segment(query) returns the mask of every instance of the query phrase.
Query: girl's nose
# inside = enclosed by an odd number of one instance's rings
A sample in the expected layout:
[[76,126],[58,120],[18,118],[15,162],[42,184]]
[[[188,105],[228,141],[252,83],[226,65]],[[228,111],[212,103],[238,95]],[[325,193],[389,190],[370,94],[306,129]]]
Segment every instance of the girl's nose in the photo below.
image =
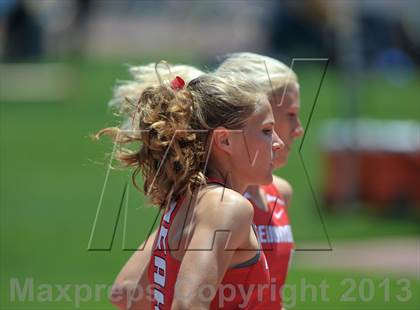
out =
[[273,135],[273,143],[272,145],[273,151],[276,151],[280,149],[283,149],[285,146],[284,142],[281,139],[274,130]]
[[304,130],[299,120],[298,123],[296,127],[293,131],[292,133],[293,137],[297,137],[296,138],[303,136],[304,132]]

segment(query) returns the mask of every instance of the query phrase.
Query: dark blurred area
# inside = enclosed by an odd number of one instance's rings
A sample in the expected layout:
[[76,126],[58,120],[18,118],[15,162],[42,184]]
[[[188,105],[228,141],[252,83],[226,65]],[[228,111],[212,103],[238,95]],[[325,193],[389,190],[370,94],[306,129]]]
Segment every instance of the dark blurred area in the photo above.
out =
[[4,59],[7,61],[15,61],[30,60],[38,58],[43,55],[43,35],[41,26],[36,17],[28,9],[23,2],[18,2],[10,9],[10,13],[6,17],[4,39]]
[[211,59],[229,52],[241,50],[262,51],[274,56],[293,57],[327,57],[333,63],[339,62],[341,39],[351,39],[346,43],[349,49],[354,45],[360,46],[360,61],[363,67],[399,66],[408,67],[420,65],[420,28],[418,15],[420,4],[416,0],[389,1],[385,0],[337,1],[314,0],[308,1],[218,1],[214,3],[203,1],[136,1],[132,0],[112,1],[73,0],[61,1],[41,1],[1,0],[0,5],[1,28],[0,35],[2,61],[11,62],[74,55],[91,55],[114,56],[150,54],[165,46],[171,47],[179,55],[196,55],[200,59]]
[[269,46],[274,53],[282,52],[304,58],[309,53],[315,57],[323,57],[327,56],[333,61],[337,59],[336,50],[341,32],[357,31],[355,38],[363,48],[361,53],[363,64],[368,66],[385,65],[387,61],[389,65],[408,65],[412,63],[420,64],[419,43],[419,20],[411,10],[420,10],[419,4],[414,1],[341,1],[322,1],[315,0],[311,1],[277,1],[269,20],[268,27],[270,35]]

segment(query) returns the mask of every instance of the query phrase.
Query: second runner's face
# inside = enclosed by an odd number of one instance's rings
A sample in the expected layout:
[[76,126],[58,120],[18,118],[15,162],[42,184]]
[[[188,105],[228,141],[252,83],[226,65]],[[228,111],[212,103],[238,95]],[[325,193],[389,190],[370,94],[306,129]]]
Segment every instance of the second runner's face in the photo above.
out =
[[285,145],[284,148],[279,149],[276,153],[274,163],[276,169],[283,166],[287,163],[287,159],[290,153],[292,145],[295,139],[301,137],[304,132],[299,116],[300,106],[300,99],[298,86],[294,84],[290,84],[286,89],[282,88],[276,90],[274,95],[270,96],[270,100],[275,120],[275,130]]
[[279,138],[274,129],[274,118],[271,106],[267,98],[263,97],[256,111],[247,122],[241,132],[235,133],[232,142],[234,144],[235,154],[233,160],[233,169],[238,172],[242,179],[249,184],[268,184],[272,182],[272,173],[274,169],[274,157],[279,148],[283,147],[283,143]]

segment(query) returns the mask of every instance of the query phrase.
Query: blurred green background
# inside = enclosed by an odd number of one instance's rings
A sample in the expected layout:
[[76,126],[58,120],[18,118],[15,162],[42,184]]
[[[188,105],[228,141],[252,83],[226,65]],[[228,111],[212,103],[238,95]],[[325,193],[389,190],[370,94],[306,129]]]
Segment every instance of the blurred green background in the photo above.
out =
[[[87,55],[47,55],[26,63],[4,60],[0,70],[0,136],[1,140],[0,175],[0,267],[1,309],[72,309],[78,307],[86,309],[110,309],[104,287],[95,293],[95,287],[100,284],[109,287],[120,269],[136,247],[147,237],[157,213],[132,186],[127,172],[107,169],[113,146],[106,137],[95,143],[89,136],[105,126],[119,125],[119,121],[107,107],[116,80],[130,79],[126,64],[142,64],[163,59],[173,63],[181,62],[193,64],[203,69],[211,69],[216,61],[214,56],[198,57],[166,50],[160,53],[111,57],[94,57]],[[419,264],[414,269],[404,268],[406,258],[417,261],[420,254],[418,232],[418,214],[410,213],[400,216],[383,214],[374,206],[362,201],[353,203],[349,212],[326,204],[323,197],[326,167],[320,142],[322,126],[325,120],[345,116],[345,102],[350,100],[348,87],[349,75],[334,62],[328,66],[315,107],[314,103],[326,62],[300,62],[294,68],[301,81],[301,117],[307,132],[301,154],[309,176],[308,181],[298,152],[300,141],[296,142],[288,166],[275,172],[292,183],[294,193],[290,214],[297,251],[288,278],[289,298],[285,298],[287,309],[417,309],[420,304]],[[420,72],[415,66],[408,72],[400,72],[404,78],[402,83],[396,83],[380,70],[364,70],[358,85],[358,118],[420,121]],[[373,251],[380,242],[386,242],[378,253],[378,266],[388,257],[396,255],[396,266],[401,255],[401,268],[373,267],[359,268],[334,257],[334,249],[349,249],[349,259],[360,259],[361,251]],[[17,282],[22,291],[27,278],[34,281],[34,300],[16,301],[12,289]],[[328,285],[328,300],[311,300],[311,290],[301,283],[318,285],[324,280]],[[45,290],[36,298],[42,284],[52,284],[51,299]],[[60,297],[60,288],[68,284],[69,301]],[[39,85],[46,85],[46,92],[32,97]],[[49,86],[59,88],[58,97],[48,91]],[[400,254],[395,252],[399,244],[409,244]],[[57,64],[61,67],[45,73],[44,69]],[[125,184],[128,184],[128,193],[121,204]],[[329,259],[338,264],[321,264]],[[314,107],[310,127],[307,121]],[[308,248],[319,249],[314,252],[301,251]],[[77,302],[75,294],[78,289],[81,297]],[[292,299],[294,285],[298,289]],[[375,260],[374,254],[366,259]],[[310,185],[315,189],[314,198]]]

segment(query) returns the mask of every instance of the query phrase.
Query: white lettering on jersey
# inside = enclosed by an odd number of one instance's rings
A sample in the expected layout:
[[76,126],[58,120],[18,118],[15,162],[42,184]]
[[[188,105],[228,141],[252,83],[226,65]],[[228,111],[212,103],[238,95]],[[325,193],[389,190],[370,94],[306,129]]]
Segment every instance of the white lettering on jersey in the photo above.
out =
[[164,214],[164,216],[163,220],[167,223],[169,223],[171,215],[175,208],[177,203],[176,201],[175,201],[171,203],[170,206],[169,210]]
[[280,226],[258,225],[258,232],[261,243],[292,243],[293,241],[293,237],[290,225]]
[[155,268],[154,275],[154,283],[158,284],[162,287],[166,286],[165,285],[166,275],[166,261],[162,258],[158,256],[154,256],[154,264]]
[[164,296],[162,292],[155,288],[154,291],[154,298],[157,303],[154,308],[156,310],[160,310],[160,305],[164,305]]
[[[154,280],[154,284],[156,284],[153,291],[154,293],[154,299],[156,303],[154,307],[155,310],[161,310],[160,306],[164,305],[165,297],[163,293],[156,287],[158,285],[163,288],[165,288],[166,278],[166,262],[165,258],[154,254],[154,274],[153,272]],[[163,250],[166,257],[166,241],[168,234],[168,228],[163,224],[165,223],[169,224],[171,216],[176,206],[177,202],[175,201],[170,204],[169,208],[165,214],[164,214],[162,223],[160,227],[155,249]]]
[[166,254],[166,238],[168,233],[168,229],[166,227],[162,226],[161,227],[159,230],[159,233],[158,238],[156,244],[156,248],[160,250],[163,248],[165,256]]

